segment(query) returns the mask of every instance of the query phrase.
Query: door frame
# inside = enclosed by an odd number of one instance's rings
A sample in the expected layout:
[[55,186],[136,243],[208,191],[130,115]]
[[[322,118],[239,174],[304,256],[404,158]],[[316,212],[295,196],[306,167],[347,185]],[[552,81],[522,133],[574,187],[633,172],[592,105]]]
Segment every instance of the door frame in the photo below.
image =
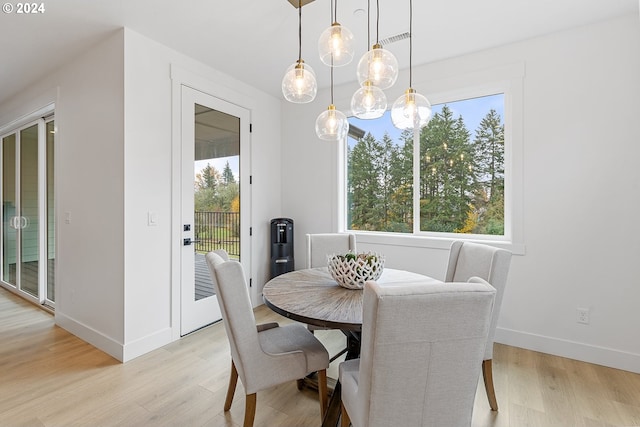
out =
[[[0,127],[0,140],[11,134],[16,134],[16,197],[19,199],[15,209],[20,209],[21,201],[18,194],[21,185],[20,180],[20,165],[21,131],[37,124],[37,145],[38,155],[36,165],[38,176],[37,184],[38,192],[38,235],[37,239],[38,253],[38,296],[36,297],[27,292],[22,290],[20,265],[22,262],[21,233],[17,233],[16,240],[16,286],[6,284],[0,276],[0,286],[12,292],[33,303],[51,310],[55,309],[55,303],[48,298],[47,287],[48,263],[47,232],[47,206],[48,202],[46,198],[47,174],[46,141],[46,126],[48,122],[55,120],[55,104],[51,103],[33,112]],[[4,255],[2,251],[2,237],[0,232],[0,260]],[[54,141],[54,165],[56,157],[57,141]],[[54,168],[53,187],[57,189],[55,177],[56,173]],[[54,223],[54,232],[57,237],[57,222]],[[2,189],[0,185],[0,202],[2,199]],[[54,197],[54,212],[56,212],[56,202]],[[54,243],[57,253],[57,238]],[[2,153],[0,149],[0,165],[2,158]]]
[[[171,196],[171,321],[172,341],[181,338],[181,284],[182,276],[181,265],[182,243],[183,238],[181,212],[182,191],[181,187],[182,161],[182,86],[188,87],[242,108],[249,112],[248,123],[241,122],[241,126],[245,126],[250,129],[252,118],[252,107],[255,102],[252,97],[245,95],[184,68],[171,64],[172,98],[172,149]],[[243,265],[248,282],[251,283],[253,272],[252,257],[253,253],[250,231],[252,227],[251,186],[252,163],[251,134],[249,130],[247,143],[241,149],[241,181],[245,181],[245,187],[241,189],[241,252],[243,259]]]

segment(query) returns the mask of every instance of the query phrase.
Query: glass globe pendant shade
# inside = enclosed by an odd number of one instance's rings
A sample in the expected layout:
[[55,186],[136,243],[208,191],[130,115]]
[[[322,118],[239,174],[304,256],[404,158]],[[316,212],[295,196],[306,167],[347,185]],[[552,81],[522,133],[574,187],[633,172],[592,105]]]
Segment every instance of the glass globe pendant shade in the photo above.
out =
[[400,129],[408,129],[419,128],[426,125],[430,118],[432,109],[430,104],[426,97],[417,93],[414,89],[410,88],[393,103],[391,111],[391,119],[394,126]]
[[381,117],[385,113],[387,106],[387,99],[385,94],[379,87],[375,86],[367,79],[363,84],[361,88],[356,91],[353,96],[351,102],[351,111],[354,116],[361,119],[373,119]]
[[337,67],[343,66],[348,64],[352,61],[354,54],[353,40],[354,38],[353,34],[350,30],[335,22],[321,34],[318,44],[319,55],[321,60],[325,65]]
[[379,44],[375,44],[372,49],[365,53],[360,60],[358,65],[357,72],[358,81],[362,86],[368,79],[373,85],[383,89],[390,88],[396,82],[398,75],[398,62],[394,55],[389,51],[385,49]]
[[346,116],[341,112],[335,109],[335,107],[332,103],[328,108],[318,116],[315,127],[317,136],[322,140],[333,141],[338,141],[345,138],[348,134],[349,124]]
[[315,74],[312,68],[304,63],[302,58],[290,66],[287,70],[282,81],[282,91],[284,96],[287,101],[295,103],[308,103],[314,100],[317,92],[317,84]]

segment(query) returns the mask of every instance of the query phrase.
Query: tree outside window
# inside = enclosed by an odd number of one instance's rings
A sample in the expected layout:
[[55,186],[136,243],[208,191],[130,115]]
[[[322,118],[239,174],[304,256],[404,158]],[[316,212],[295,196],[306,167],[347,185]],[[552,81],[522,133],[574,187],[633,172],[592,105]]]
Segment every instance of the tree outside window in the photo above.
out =
[[[431,121],[419,131],[419,168],[413,171],[414,137],[412,130],[400,132],[392,126],[387,114],[380,119],[366,121],[350,118],[351,124],[364,130],[364,136],[356,140],[350,139],[347,148],[347,227],[352,230],[362,230],[407,233],[434,232],[491,235],[504,235],[504,182],[505,178],[504,133],[504,94],[488,96],[447,103],[434,106]],[[413,189],[414,175],[418,175],[419,223],[414,225],[414,193]]]

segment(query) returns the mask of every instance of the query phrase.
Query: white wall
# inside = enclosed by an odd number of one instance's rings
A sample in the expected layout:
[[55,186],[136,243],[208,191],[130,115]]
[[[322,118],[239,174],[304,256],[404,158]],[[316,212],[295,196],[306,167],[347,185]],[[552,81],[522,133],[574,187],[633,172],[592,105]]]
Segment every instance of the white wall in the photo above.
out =
[[[123,127],[124,115],[123,32],[113,34],[61,69],[45,78],[0,107],[0,122],[5,123],[55,101],[56,111],[56,167],[55,171],[57,224],[56,287],[56,323],[117,358],[124,341],[124,258],[123,254],[124,234],[124,171],[123,167],[124,149]],[[69,223],[64,221],[69,212]]]
[[[636,165],[640,154],[640,130],[635,123],[640,114],[640,23],[635,15],[415,68],[414,82],[424,81],[427,89],[415,87],[429,97],[430,80],[517,62],[525,63],[524,96],[523,226],[525,254],[513,257],[497,335],[497,341],[518,346],[640,372],[640,312],[637,307],[640,296],[635,264],[640,257],[640,240],[635,226],[640,205],[640,168]],[[283,173],[283,214],[296,220],[296,242],[304,242],[304,233],[338,231],[336,160],[338,156],[336,144],[319,141],[314,134],[315,117],[327,106],[328,95],[323,91],[311,105],[298,106],[284,103],[283,160],[288,166]],[[410,269],[441,278],[444,274],[448,242],[434,242],[433,248],[363,242],[358,248],[385,253],[388,266]],[[352,84],[335,88],[338,108],[345,109],[356,87]],[[591,323],[585,326],[576,322],[576,307],[588,307],[591,311]],[[393,102],[405,85],[399,83],[386,96]],[[298,243],[295,255],[298,260],[304,259],[304,247]],[[405,70],[398,82],[408,81]]]
[[[125,28],[125,182],[125,257],[126,343],[125,360],[166,343],[179,332],[179,276],[171,277],[179,267],[179,260],[171,257],[172,221],[172,104],[181,100],[172,98],[171,69],[181,69],[184,75],[191,75],[189,83],[195,88],[250,110],[253,129],[251,136],[252,202],[252,266],[246,277],[252,277],[254,285],[251,291],[254,304],[261,304],[261,289],[268,279],[269,265],[269,218],[280,215],[280,192],[273,189],[280,189],[280,102],[276,99],[130,30]],[[150,210],[158,213],[158,226],[147,226],[147,215]],[[180,244],[181,234],[178,229],[176,244]],[[243,186],[243,192],[250,189]]]
[[[179,337],[179,276],[174,275],[180,260],[172,258],[172,245],[181,244],[172,237],[172,107],[175,100],[172,96],[171,67],[178,67],[196,76],[202,90],[251,110],[253,130],[251,137],[252,176],[252,264],[247,276],[253,278],[252,299],[255,305],[261,303],[261,290],[269,275],[269,219],[281,215],[281,173],[280,166],[281,116],[279,100],[127,29],[121,29],[67,65],[0,106],[0,124],[9,123],[52,102],[56,103],[56,183],[57,211],[56,323],[121,361],[125,361],[161,346]],[[158,226],[147,226],[148,211],[158,213]],[[65,222],[66,211],[70,213],[70,223]]]

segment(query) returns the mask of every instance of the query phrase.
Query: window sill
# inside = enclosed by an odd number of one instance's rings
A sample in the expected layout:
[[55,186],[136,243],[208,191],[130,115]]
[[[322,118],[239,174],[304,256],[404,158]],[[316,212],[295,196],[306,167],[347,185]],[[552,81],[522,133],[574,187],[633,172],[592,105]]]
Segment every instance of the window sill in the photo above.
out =
[[473,236],[461,235],[441,237],[421,235],[413,235],[409,234],[403,235],[397,233],[367,232],[352,230],[347,231],[355,234],[357,243],[380,245],[385,246],[398,246],[418,248],[441,249],[448,250],[454,240],[462,240],[485,244],[505,249],[511,251],[513,255],[525,255],[525,248],[524,244],[511,241],[506,239],[502,240],[487,238],[481,238],[484,236]]

